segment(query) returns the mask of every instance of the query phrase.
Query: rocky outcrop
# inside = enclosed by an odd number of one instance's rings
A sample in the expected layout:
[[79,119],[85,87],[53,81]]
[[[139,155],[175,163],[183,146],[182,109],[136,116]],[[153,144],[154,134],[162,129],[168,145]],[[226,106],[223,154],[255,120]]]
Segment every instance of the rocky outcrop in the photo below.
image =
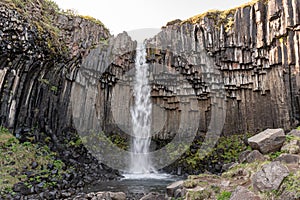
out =
[[[58,11],[55,6],[47,5],[53,1],[42,0],[36,1],[8,1],[0,2],[0,56],[0,125],[13,130],[15,135],[21,142],[28,141],[35,143],[42,143],[57,152],[57,156],[67,164],[75,169],[67,180],[66,196],[73,196],[75,192],[70,195],[67,189],[71,189],[77,192],[82,190],[82,186],[93,182],[119,178],[120,174],[100,163],[85,149],[80,141],[74,125],[74,115],[71,102],[72,98],[72,92],[85,80],[80,78],[79,69],[84,69],[86,65],[82,66],[90,52],[100,49],[95,59],[91,59],[89,62],[109,60],[110,51],[118,51],[118,55],[123,56],[121,46],[134,46],[135,44],[125,33],[113,38],[107,29],[97,21],[84,17]],[[118,77],[117,73],[107,70],[104,77],[96,77],[92,80],[103,89],[110,87],[114,81],[111,77]],[[122,73],[131,67],[128,63],[125,68],[121,59],[116,58],[107,64],[114,66],[108,69],[114,70],[118,68]],[[134,59],[135,51],[122,57],[127,63]],[[45,197],[41,194],[40,198],[46,198],[48,192],[44,192]],[[56,198],[62,194],[57,193]]]
[[[202,199],[251,199],[255,200],[264,199],[299,199],[300,195],[299,188],[300,184],[299,179],[300,174],[299,161],[299,154],[285,154],[280,151],[270,154],[262,156],[257,150],[252,151],[248,150],[241,153],[239,157],[239,163],[235,163],[219,176],[208,174],[191,175],[181,183],[176,182],[167,187],[167,193],[168,197],[176,198],[193,199],[197,198]],[[291,138],[287,136],[285,141],[290,142]],[[300,139],[298,137],[292,139]]]
[[[268,128],[282,127],[287,130],[299,120],[299,50],[299,0],[272,0],[261,1],[224,12],[209,12],[184,21],[176,20],[167,24],[158,35],[147,41],[150,82],[152,86],[153,115],[152,126],[157,138],[169,139],[178,133],[192,133],[217,132],[221,131],[225,134],[255,132]],[[43,138],[49,137],[55,143],[59,143],[60,138],[65,138],[64,133],[74,129],[74,117],[82,117],[91,124],[78,124],[80,128],[96,126],[95,120],[99,120],[101,129],[108,133],[129,133],[131,129],[130,108],[132,101],[132,72],[136,45],[125,33],[117,39],[107,40],[110,36],[106,28],[100,24],[78,16],[56,12],[54,8],[46,10],[49,27],[37,22],[39,18],[44,19],[41,4],[37,3],[37,7],[32,8],[32,3],[26,10],[33,11],[26,15],[20,9],[1,3],[1,44],[0,76],[1,98],[0,123],[15,130],[17,135],[33,137],[42,137],[29,130],[33,127],[46,134]],[[72,91],[85,89],[84,94],[75,96],[74,101],[80,105],[91,97],[92,89],[97,95],[85,106],[74,110],[71,105]],[[84,117],[79,114],[92,112],[93,114]]]
[[[226,115],[223,132],[227,134],[234,133],[257,132],[265,129],[282,127],[287,130],[299,120],[299,65],[300,61],[299,48],[300,27],[299,10],[300,2],[296,0],[270,0],[251,3],[238,8],[222,12],[215,11],[202,14],[185,21],[175,21],[162,28],[162,32],[148,42],[148,60],[152,63],[160,64],[184,76],[191,87],[186,87],[184,92],[191,103],[189,112],[201,111],[199,123],[199,132],[205,132],[209,129],[210,121],[213,115],[212,111],[216,107],[226,109]],[[154,102],[165,109],[168,117],[165,121],[171,121],[175,124],[179,124],[180,109],[177,105],[181,103],[176,92],[179,86],[173,85],[162,85],[158,83],[153,89],[153,95]],[[168,126],[162,132],[166,135],[171,134],[176,127]],[[224,92],[220,93],[223,88]]]

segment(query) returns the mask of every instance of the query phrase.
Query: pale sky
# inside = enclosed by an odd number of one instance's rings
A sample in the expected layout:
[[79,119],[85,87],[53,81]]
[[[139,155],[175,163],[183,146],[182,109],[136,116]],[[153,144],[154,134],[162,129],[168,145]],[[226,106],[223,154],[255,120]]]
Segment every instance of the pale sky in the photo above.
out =
[[117,34],[124,31],[130,31],[138,29],[153,28],[159,28],[162,26],[166,25],[166,23],[175,19],[179,19],[183,20],[211,9],[217,9],[222,10],[235,7],[244,3],[251,1],[252,0],[174,0],[53,0],[63,9],[75,9],[79,14],[92,16],[102,21],[112,34]]

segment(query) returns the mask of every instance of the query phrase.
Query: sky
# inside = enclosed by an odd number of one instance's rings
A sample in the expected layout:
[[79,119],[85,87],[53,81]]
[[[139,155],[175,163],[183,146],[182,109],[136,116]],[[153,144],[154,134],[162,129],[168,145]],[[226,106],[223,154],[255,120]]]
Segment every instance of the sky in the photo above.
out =
[[63,9],[73,9],[82,15],[89,15],[102,21],[112,34],[116,35],[117,34],[124,31],[132,31],[138,29],[155,28],[159,28],[167,24],[166,23],[175,19],[179,19],[183,20],[211,9],[217,9],[222,10],[235,7],[252,0],[173,0],[53,0]]

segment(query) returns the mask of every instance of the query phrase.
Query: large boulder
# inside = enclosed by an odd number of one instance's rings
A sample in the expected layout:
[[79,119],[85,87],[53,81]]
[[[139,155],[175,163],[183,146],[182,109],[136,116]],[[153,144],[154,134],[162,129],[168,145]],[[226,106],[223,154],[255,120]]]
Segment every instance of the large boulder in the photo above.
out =
[[283,165],[278,161],[277,161],[270,163],[263,166],[261,170],[254,174],[252,178],[252,183],[255,190],[262,192],[266,191],[277,190],[280,186],[285,177],[289,176],[289,171],[287,167]]
[[248,139],[248,142],[252,149],[259,150],[261,153],[266,154],[272,152],[279,151],[285,141],[285,135],[283,129],[268,129]]
[[242,200],[240,199],[245,200],[260,200],[261,198],[255,194],[244,187],[240,186],[239,185],[231,195],[230,200]]

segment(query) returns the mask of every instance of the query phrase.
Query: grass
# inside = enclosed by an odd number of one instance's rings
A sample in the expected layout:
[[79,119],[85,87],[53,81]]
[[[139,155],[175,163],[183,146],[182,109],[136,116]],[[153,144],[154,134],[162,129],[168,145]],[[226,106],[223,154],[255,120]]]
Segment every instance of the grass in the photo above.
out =
[[238,9],[244,8],[247,7],[252,6],[258,2],[260,1],[267,4],[268,0],[253,0],[249,2],[236,7],[231,9],[220,11],[222,10],[208,10],[208,11],[194,16],[188,19],[181,22],[181,24],[187,23],[191,23],[193,24],[198,23],[203,19],[206,17],[215,21],[215,25],[218,29],[222,23],[223,25],[224,23],[225,31],[228,32],[233,27],[234,23],[234,15]]
[[217,196],[217,200],[229,200],[231,196],[232,193],[228,191],[223,191]]
[[[15,137],[6,129],[0,126],[0,196],[6,193],[13,193],[12,190],[13,185],[19,182],[23,182],[30,186],[32,182],[40,182],[46,178],[50,176],[51,172],[47,170],[48,164],[52,164],[55,169],[59,170],[59,174],[57,176],[64,171],[62,169],[65,165],[61,160],[56,159],[56,153],[50,151],[47,146],[41,146],[27,142],[22,143]],[[31,177],[25,176],[24,169],[32,171],[35,176]],[[32,161],[38,163],[37,168],[33,169],[31,168]],[[45,187],[46,186],[52,186],[56,183],[52,182],[53,183],[46,183]]]
[[[197,169],[201,167],[200,163],[205,163],[206,160],[210,160],[212,164],[221,163],[228,163],[237,161],[239,154],[244,151],[247,150],[247,146],[245,145],[243,141],[244,137],[249,137],[249,133],[248,136],[243,135],[239,135],[225,136],[220,137],[217,143],[208,153],[204,158],[203,156],[205,153],[206,149],[202,153],[203,149],[197,149],[199,150],[192,152],[189,148],[181,158],[180,162],[183,163],[187,163],[188,166],[193,169]],[[194,141],[194,145],[199,146],[206,145],[199,141]],[[174,148],[178,148],[180,147],[176,147]]]

